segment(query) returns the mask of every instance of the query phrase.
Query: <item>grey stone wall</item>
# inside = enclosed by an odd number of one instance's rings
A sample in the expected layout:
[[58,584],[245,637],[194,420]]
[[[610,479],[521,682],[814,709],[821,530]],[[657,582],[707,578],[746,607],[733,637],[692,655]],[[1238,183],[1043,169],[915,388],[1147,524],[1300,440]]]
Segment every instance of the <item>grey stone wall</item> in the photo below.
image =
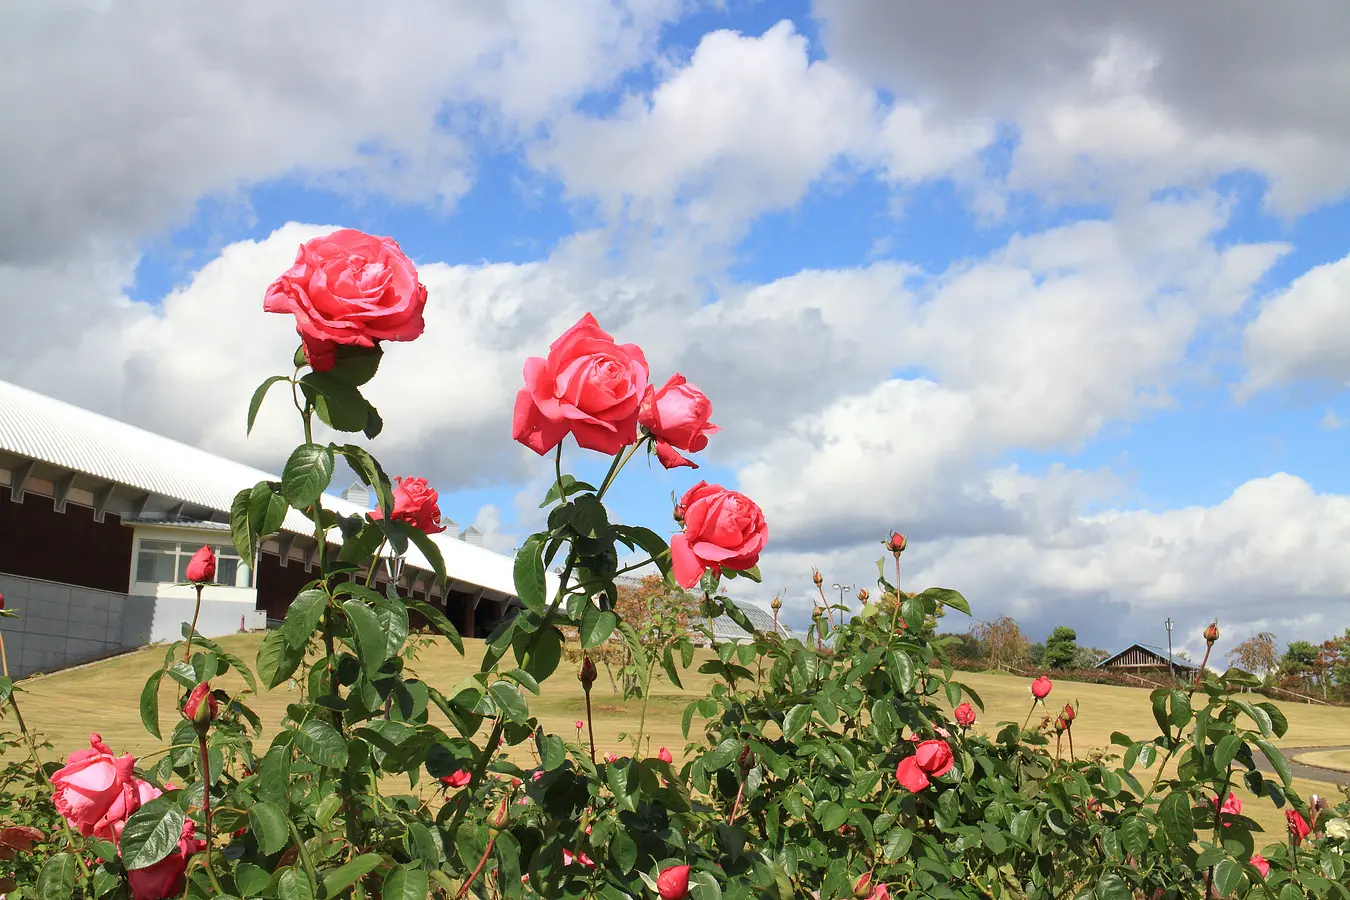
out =
[[[156,642],[170,642],[182,639],[182,624],[192,621],[195,601],[175,598],[158,598],[139,595],[132,595],[126,598],[125,611],[121,621],[120,640],[124,646],[133,647]],[[215,637],[235,633],[239,630],[240,616],[249,616],[254,607],[240,602],[204,600],[197,620],[197,632],[208,637]]]
[[5,596],[6,607],[20,611],[19,619],[0,618],[0,631],[3,635],[11,678],[19,678],[38,672],[46,672],[122,650],[123,617],[127,599],[124,595],[0,573],[0,592]]

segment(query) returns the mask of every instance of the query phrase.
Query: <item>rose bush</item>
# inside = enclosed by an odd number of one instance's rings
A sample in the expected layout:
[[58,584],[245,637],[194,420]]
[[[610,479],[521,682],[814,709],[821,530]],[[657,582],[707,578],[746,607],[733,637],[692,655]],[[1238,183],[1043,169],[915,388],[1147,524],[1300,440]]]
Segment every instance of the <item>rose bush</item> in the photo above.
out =
[[[970,614],[966,600],[953,589],[899,590],[899,562],[908,542],[896,531],[882,541],[894,561],[894,581],[879,560],[877,590],[857,612],[830,603],[812,572],[822,603],[804,640],[758,631],[722,588],[724,579],[753,578],[769,534],[760,506],[740,493],[701,482],[688,490],[673,510],[681,528],[669,540],[646,527],[612,521],[604,500],[636,452],[698,452],[711,432],[710,403],[677,375],[654,391],[642,350],[615,342],[589,314],[526,366],[512,426],[516,441],[555,457],[545,527],[524,541],[513,563],[520,610],[489,635],[477,673],[454,686],[425,684],[405,663],[411,616],[420,616],[462,653],[462,641],[443,612],[393,586],[374,590],[376,566],[416,545],[442,579],[448,574],[430,532],[439,526],[436,494],[420,479],[391,480],[371,452],[356,443],[316,440],[315,424],[375,439],[383,423],[360,389],[377,374],[385,341],[416,338],[425,297],[412,266],[389,240],[344,231],[305,245],[295,266],[269,290],[265,308],[294,313],[303,341],[292,373],[265,380],[249,405],[249,426],[271,387],[286,383],[298,408],[302,438],[279,479],[241,488],[230,513],[233,543],[246,564],[293,509],[312,523],[320,574],[297,593],[280,628],[266,633],[252,667],[187,624],[140,695],[143,726],[160,738],[159,686],[167,678],[181,691],[177,716],[162,750],[135,761],[94,738],[60,764],[45,763],[20,714],[19,687],[0,677],[0,702],[12,711],[28,754],[15,804],[0,807],[0,850],[42,854],[40,870],[14,868],[12,894],[26,898],[337,898],[695,898],[1061,898],[1113,900],[1195,897],[1350,898],[1345,860],[1350,803],[1326,808],[1295,793],[1287,761],[1272,744],[1288,727],[1276,705],[1249,700],[1253,678],[1235,670],[1151,695],[1158,734],[1141,739],[1115,733],[1111,749],[1075,752],[1071,725],[1092,710],[1066,706],[1045,729],[1007,721],[973,729],[981,698],[959,679],[931,625],[943,614]],[[683,710],[684,752],[649,752],[639,718],[630,753],[598,753],[588,719],[566,735],[550,734],[531,711],[531,699],[561,667],[566,633],[576,635],[583,655],[574,670],[588,701],[598,673],[590,654],[615,641],[628,648],[624,670],[645,696],[658,666],[676,686],[697,657],[688,634],[650,642],[616,612],[617,575],[645,565],[697,592],[702,623],[730,616],[752,639],[732,645],[698,624],[713,651],[698,663],[713,687]],[[378,496],[376,511],[340,517],[322,503],[341,457]],[[1262,836],[1231,793],[1236,784],[1287,810],[1288,835]],[[613,457],[598,488],[563,472],[562,449],[569,433],[580,447]],[[249,696],[294,682],[283,721],[266,742]],[[1034,713],[1053,687],[1040,678],[1028,684]],[[19,798],[51,811],[47,819],[19,812]],[[1057,733],[1070,737],[1067,755],[1048,746]],[[1268,758],[1274,777],[1257,769],[1257,754]]]

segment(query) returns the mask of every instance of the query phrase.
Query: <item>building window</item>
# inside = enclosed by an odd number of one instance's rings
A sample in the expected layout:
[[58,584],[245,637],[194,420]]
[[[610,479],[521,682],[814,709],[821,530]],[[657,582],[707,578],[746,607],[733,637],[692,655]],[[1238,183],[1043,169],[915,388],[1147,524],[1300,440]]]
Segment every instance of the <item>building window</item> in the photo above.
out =
[[[188,564],[194,554],[202,545],[196,542],[182,542],[142,539],[139,543],[136,574],[136,581],[144,583],[182,583],[187,581],[186,573]],[[222,545],[211,545],[217,559],[216,584],[245,588],[252,587],[252,573],[249,567],[243,563],[232,546]]]

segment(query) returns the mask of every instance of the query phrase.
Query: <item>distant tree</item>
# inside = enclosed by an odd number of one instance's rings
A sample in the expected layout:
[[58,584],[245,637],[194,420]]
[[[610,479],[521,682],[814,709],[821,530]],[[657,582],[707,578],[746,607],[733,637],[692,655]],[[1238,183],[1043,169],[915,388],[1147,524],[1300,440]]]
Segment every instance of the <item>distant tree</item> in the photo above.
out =
[[1039,668],[1043,666],[1045,653],[1045,644],[1041,642],[1036,642],[1028,645],[1027,656],[1027,660],[1033,668]]
[[1276,638],[1273,633],[1261,632],[1238,644],[1226,654],[1230,663],[1251,673],[1264,676],[1276,668],[1279,658],[1276,648]]
[[953,659],[972,660],[982,660],[984,656],[984,649],[981,643],[972,632],[962,633],[946,633],[938,636],[946,645],[948,655]]
[[1041,666],[1055,669],[1064,669],[1072,666],[1077,647],[1076,641],[1077,637],[1075,630],[1066,626],[1057,626],[1046,640]]
[[1317,667],[1319,652],[1319,648],[1307,641],[1292,641],[1288,646],[1280,664],[1282,671],[1288,674],[1299,675],[1313,675]]
[[994,666],[1013,666],[1026,660],[1029,644],[1015,620],[1006,615],[989,622],[981,622],[971,631],[983,648],[986,657]]
[[1110,654],[1106,651],[1099,648],[1085,647],[1080,645],[1076,648],[1071,667],[1077,669],[1085,669],[1092,668],[1107,658]]

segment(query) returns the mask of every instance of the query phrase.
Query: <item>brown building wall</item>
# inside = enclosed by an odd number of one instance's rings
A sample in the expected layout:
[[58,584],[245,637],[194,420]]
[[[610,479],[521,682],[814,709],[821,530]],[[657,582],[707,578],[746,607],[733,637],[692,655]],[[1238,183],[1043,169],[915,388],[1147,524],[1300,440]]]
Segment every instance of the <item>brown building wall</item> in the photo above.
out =
[[27,492],[21,504],[14,504],[7,489],[0,491],[0,570],[20,576],[121,593],[128,591],[133,547],[133,529],[122,525],[119,516],[108,514],[102,523],[94,522],[92,509],[72,504],[67,505],[65,513],[55,513],[51,498]]
[[290,604],[305,586],[318,577],[318,567],[307,570],[302,563],[292,559],[286,567],[281,566],[279,555],[264,552],[259,555],[255,579],[257,594],[256,608],[266,610],[269,618],[283,619]]

